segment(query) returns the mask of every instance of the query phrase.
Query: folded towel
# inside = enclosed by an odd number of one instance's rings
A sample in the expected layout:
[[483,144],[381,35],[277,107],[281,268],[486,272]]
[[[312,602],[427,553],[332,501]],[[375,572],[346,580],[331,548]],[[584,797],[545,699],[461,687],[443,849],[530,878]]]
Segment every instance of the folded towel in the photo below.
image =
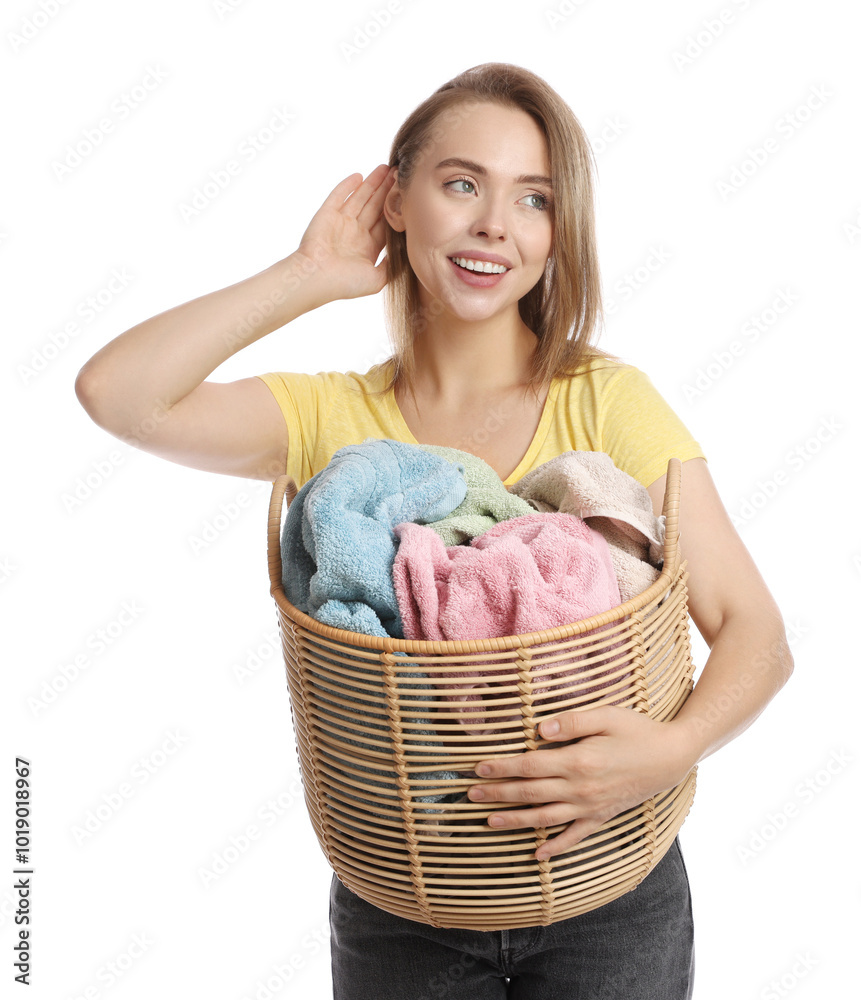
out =
[[621,601],[626,601],[646,590],[661,575],[658,568],[662,564],[665,533],[665,516],[655,516],[650,495],[641,483],[617,467],[609,455],[603,452],[569,451],[542,464],[511,487],[512,492],[529,502],[534,509],[545,512],[560,511],[583,518],[607,540],[619,585]]
[[388,439],[367,439],[363,444],[347,446],[336,452],[327,466],[303,485],[290,505],[282,532],[283,584],[287,599],[303,612],[328,625],[370,635],[404,637],[391,575],[396,546],[393,525],[405,521],[424,523],[446,517],[465,499],[467,488],[462,474],[449,462],[412,445]]
[[[618,606],[620,597],[607,541],[580,519],[567,514],[535,513],[501,522],[472,541],[469,546],[446,546],[430,526],[402,523],[394,529],[401,542],[393,565],[394,584],[407,639],[466,640],[521,634],[569,624]],[[483,681],[460,685],[448,682],[453,673],[437,677],[445,686],[468,689],[489,688]],[[470,713],[469,732],[485,734],[474,707],[464,709]],[[561,678],[573,673],[570,666],[579,656],[558,665],[557,676]],[[460,702],[481,700],[478,694],[448,697]],[[500,670],[474,670],[469,675],[492,676]],[[596,680],[596,688],[607,685]]]
[[429,445],[418,445],[422,450],[456,464],[465,480],[468,492],[461,504],[446,516],[427,525],[439,535],[445,545],[459,544],[485,532],[499,522],[532,513],[533,509],[528,502],[509,492],[494,469],[479,457],[458,449]]

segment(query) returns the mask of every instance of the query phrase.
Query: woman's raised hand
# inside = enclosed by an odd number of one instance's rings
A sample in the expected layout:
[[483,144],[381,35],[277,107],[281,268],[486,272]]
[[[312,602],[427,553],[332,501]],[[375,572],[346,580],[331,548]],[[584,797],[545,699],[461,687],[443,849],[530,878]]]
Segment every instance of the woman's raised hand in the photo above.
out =
[[362,181],[361,174],[355,173],[342,180],[329,194],[305,231],[296,254],[302,259],[303,270],[323,282],[327,300],[365,296],[381,291],[389,278],[387,257],[376,265],[377,258],[386,244],[386,221],[382,211],[385,198],[396,176],[396,170],[381,163]]

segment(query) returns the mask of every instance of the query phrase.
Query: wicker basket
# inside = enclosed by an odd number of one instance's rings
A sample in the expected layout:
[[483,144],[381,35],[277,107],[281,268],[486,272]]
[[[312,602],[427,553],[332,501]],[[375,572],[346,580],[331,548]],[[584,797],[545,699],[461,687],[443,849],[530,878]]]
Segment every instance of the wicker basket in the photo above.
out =
[[[323,852],[345,886],[382,910],[437,927],[494,930],[548,924],[594,909],[635,888],[666,853],[692,805],[697,768],[679,785],[617,816],[566,853],[540,863],[533,858],[536,848],[564,827],[499,831],[486,824],[492,808],[466,799],[477,761],[559,744],[543,743],[535,728],[542,718],[570,709],[619,704],[661,721],[673,718],[691,690],[693,673],[687,615],[686,564],[679,559],[678,526],[681,463],[669,460],[663,508],[666,524],[664,563],[659,579],[642,594],[603,614],[563,627],[524,635],[460,642],[415,641],[379,638],[328,627],[299,611],[286,598],[282,584],[281,524],[283,500],[297,495],[294,481],[284,474],[273,483],[268,526],[269,588],[276,602],[306,804]],[[480,701],[454,703],[473,673],[486,692]],[[481,718],[480,734],[470,722],[470,710]]]

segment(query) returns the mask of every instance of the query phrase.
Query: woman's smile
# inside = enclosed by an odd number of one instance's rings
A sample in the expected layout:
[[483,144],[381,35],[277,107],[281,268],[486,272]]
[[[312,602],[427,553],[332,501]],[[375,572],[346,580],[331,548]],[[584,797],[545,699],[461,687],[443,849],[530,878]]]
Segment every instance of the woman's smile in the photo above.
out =
[[403,191],[396,186],[389,192],[387,219],[392,226],[405,233],[408,258],[419,283],[419,294],[423,305],[439,300],[448,315],[435,317],[441,328],[450,330],[452,322],[501,323],[500,330],[521,328],[518,303],[542,277],[552,248],[553,224],[551,171],[547,143],[536,122],[524,111],[483,102],[463,107],[461,119],[428,146]]
[[[496,273],[476,267],[472,269],[457,262],[467,259],[461,257],[457,258],[448,258],[459,278],[468,285],[484,288],[493,287],[503,279],[510,269],[506,268]],[[504,266],[487,264],[487,267],[501,268]]]

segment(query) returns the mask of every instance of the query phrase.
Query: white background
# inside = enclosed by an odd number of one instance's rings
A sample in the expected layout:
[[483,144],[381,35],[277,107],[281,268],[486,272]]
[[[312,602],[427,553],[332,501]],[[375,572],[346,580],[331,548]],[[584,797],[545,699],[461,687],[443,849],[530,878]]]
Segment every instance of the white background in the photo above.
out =
[[[33,997],[50,998],[206,997],[210,1000],[330,995],[327,932],[328,869],[304,811],[263,540],[270,485],[194,471],[129,448],[93,424],[76,400],[72,384],[81,365],[109,339],[158,312],[256,273],[292,252],[315,210],[339,179],[387,161],[392,137],[406,115],[441,83],[480,61],[510,61],[539,72],[568,101],[595,145],[598,167],[598,233],[609,318],[600,344],[645,370],[702,444],[722,498],[783,611],[793,641],[796,675],[750,730],[701,764],[697,799],[681,834],[696,908],[698,999],[846,996],[857,980],[858,904],[858,607],[861,588],[861,526],[858,519],[858,282],[861,257],[861,110],[857,12],[850,2],[613,2],[440,4],[403,0],[383,30],[374,27],[379,4],[185,1],[13,0],[2,14],[3,169],[0,252],[3,298],[4,539],[0,550],[5,649],[0,786],[0,977],[12,996],[13,882],[12,804],[15,754],[33,762]],[[240,352],[212,375],[216,382],[272,371],[365,370],[387,351],[380,296],[330,304]],[[186,221],[180,207],[280,111],[296,117],[197,216]],[[73,169],[57,167],[106,115],[114,127]],[[239,515],[202,550],[191,545],[223,505]],[[148,82],[152,89],[122,118],[114,102]],[[202,875],[225,851],[234,862],[208,883]],[[251,823],[260,834],[245,850],[231,849]],[[782,292],[794,302],[782,315],[765,312]],[[757,316],[766,326],[756,341],[742,331]],[[99,312],[85,318],[86,300],[102,291]],[[119,292],[105,292],[114,270],[126,276]]]

